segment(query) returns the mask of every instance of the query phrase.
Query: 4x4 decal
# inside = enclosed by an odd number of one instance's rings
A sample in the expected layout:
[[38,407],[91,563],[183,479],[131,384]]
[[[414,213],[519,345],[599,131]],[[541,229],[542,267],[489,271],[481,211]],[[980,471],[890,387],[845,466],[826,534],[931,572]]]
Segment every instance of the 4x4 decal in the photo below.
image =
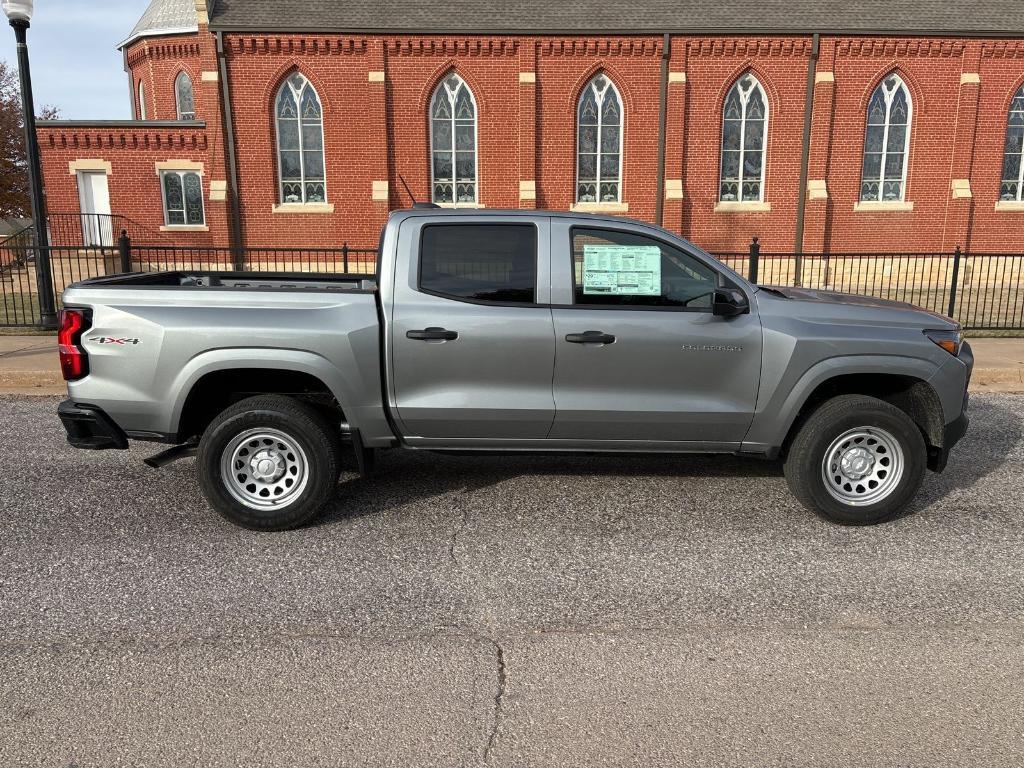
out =
[[94,342],[100,344],[133,345],[141,344],[141,340],[137,338],[118,338],[112,337],[99,336],[87,338],[87,341]]

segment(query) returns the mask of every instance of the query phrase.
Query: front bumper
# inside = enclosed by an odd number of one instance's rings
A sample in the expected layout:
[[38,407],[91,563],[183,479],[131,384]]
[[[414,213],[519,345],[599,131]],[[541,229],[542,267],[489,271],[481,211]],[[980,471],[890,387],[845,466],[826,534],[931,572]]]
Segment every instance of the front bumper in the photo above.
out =
[[66,431],[69,444],[76,448],[91,450],[114,449],[128,449],[128,439],[124,431],[100,408],[86,404],[76,403],[70,399],[59,404],[58,415]]

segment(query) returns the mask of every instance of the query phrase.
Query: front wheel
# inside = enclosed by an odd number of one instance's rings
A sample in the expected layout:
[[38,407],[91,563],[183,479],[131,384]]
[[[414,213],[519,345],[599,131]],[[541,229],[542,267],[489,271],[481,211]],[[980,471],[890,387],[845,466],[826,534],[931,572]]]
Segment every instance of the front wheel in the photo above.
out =
[[256,530],[273,531],[295,528],[308,522],[319,513],[334,491],[339,473],[339,443],[336,426],[325,423],[321,414],[303,402],[283,396],[257,396],[240,401],[217,416],[205,431],[199,445],[197,460],[201,488],[208,501],[223,517],[240,526]]
[[860,395],[843,395],[825,402],[805,422],[793,441],[785,463],[785,475],[792,493],[806,507],[835,522],[846,525],[868,525],[884,522],[898,516],[917,493],[922,484],[926,465],[927,451],[921,431],[905,412],[879,399]]

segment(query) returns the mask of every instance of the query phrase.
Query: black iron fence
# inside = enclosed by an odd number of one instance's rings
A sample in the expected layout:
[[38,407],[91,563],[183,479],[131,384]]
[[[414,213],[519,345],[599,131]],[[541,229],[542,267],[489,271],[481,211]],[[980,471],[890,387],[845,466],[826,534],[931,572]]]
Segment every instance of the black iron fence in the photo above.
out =
[[[946,253],[856,253],[804,254],[763,252],[756,238],[746,252],[716,254],[721,261],[759,284],[789,286],[856,294],[907,302],[956,318],[966,329],[1024,330],[1024,253],[969,253],[958,250]],[[374,274],[377,261],[376,248],[354,248],[344,244],[336,248],[247,248],[240,252],[220,247],[185,247],[166,242],[139,225],[132,230],[124,217],[107,217],[92,221],[79,214],[57,215],[50,220],[51,246],[44,251],[50,262],[57,303],[66,286],[87,278],[124,272],[182,270]],[[40,323],[34,262],[40,249],[35,246],[30,229],[0,242],[0,326],[32,327]],[[122,224],[119,236],[112,241],[104,238],[108,228]],[[100,235],[100,243],[90,241],[92,234]]]
[[[248,248],[240,253],[229,248],[215,247],[185,247],[150,243],[136,244],[125,230],[110,244],[88,244],[89,240],[73,245],[76,221],[68,219],[61,223],[58,237],[51,242],[60,243],[42,249],[36,246],[31,230],[0,243],[0,327],[35,327],[40,321],[36,267],[36,259],[41,252],[49,262],[57,307],[66,287],[85,279],[119,273],[181,270],[357,274],[372,275],[376,272],[377,249],[355,248],[345,244],[337,248]],[[51,223],[50,236],[54,237],[55,229]]]
[[903,253],[832,253],[828,254],[762,253],[756,237],[746,253],[717,254],[717,258],[758,284],[796,287],[862,295],[909,303],[954,318],[969,330],[1024,330],[1024,253],[968,253],[957,247],[951,252]]

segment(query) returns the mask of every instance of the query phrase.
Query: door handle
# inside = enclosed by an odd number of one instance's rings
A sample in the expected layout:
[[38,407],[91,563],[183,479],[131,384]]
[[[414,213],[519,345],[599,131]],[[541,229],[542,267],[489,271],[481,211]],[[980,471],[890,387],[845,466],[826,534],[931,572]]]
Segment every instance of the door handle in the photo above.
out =
[[610,344],[616,342],[616,336],[599,331],[587,331],[582,333],[577,333],[567,334],[565,338],[567,342],[579,344]]
[[428,341],[435,340],[446,341],[458,339],[458,332],[444,329],[439,327],[430,327],[422,330],[411,330],[406,332],[406,338],[414,340],[423,340]]

